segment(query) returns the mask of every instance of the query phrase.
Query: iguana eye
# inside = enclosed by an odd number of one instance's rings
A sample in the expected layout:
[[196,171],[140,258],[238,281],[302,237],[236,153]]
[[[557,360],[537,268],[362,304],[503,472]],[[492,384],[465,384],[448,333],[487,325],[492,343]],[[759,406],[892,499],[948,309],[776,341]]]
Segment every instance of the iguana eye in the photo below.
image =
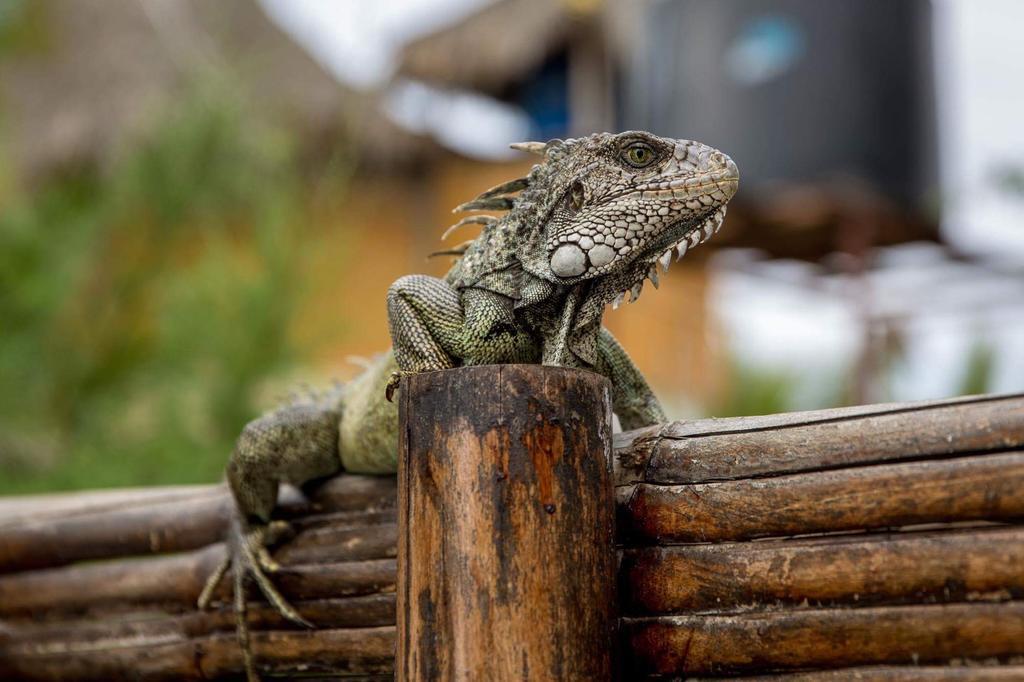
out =
[[645,142],[635,142],[626,148],[622,154],[623,159],[630,165],[634,167],[641,168],[648,166],[655,160],[656,154],[653,148]]

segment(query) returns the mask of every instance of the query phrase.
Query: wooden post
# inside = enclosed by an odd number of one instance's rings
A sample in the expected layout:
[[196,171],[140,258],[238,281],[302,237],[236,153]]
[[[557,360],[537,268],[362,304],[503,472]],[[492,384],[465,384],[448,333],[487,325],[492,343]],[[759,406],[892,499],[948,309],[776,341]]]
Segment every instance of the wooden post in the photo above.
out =
[[586,371],[535,365],[496,365],[465,368],[412,376],[403,381],[400,402],[398,640],[396,667],[398,680],[610,680],[615,603],[614,505],[611,475],[611,417],[609,384],[603,377]]

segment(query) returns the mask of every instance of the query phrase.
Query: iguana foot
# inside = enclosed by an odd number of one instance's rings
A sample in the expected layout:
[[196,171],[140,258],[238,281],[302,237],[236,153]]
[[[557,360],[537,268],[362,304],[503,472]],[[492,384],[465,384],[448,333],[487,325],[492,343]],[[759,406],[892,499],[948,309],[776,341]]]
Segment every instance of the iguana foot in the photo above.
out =
[[267,575],[277,572],[280,568],[270,555],[267,548],[292,534],[290,525],[283,521],[274,521],[268,524],[247,524],[235,514],[230,522],[227,543],[227,555],[209,577],[197,601],[197,606],[201,610],[208,608],[214,593],[229,568],[233,566],[233,595],[238,639],[242,650],[247,679],[251,682],[258,682],[259,678],[256,672],[252,654],[247,623],[246,578],[254,580],[266,598],[282,616],[299,625],[312,628],[313,624],[301,616],[298,612],[279,592]]
[[394,393],[399,388],[401,380],[404,376],[409,376],[417,373],[416,372],[399,370],[399,371],[392,372],[385,386],[385,397],[388,402],[393,402]]

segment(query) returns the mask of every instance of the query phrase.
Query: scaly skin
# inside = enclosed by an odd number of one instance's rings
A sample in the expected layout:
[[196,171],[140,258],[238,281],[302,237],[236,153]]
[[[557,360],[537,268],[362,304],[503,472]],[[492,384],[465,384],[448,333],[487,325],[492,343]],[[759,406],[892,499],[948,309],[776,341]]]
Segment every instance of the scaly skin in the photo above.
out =
[[242,432],[226,469],[239,514],[231,527],[229,559],[215,572],[199,600],[203,608],[229,565],[234,562],[235,600],[239,635],[249,679],[256,679],[245,623],[244,579],[248,574],[283,615],[298,623],[309,625],[280,595],[266,575],[277,569],[265,547],[285,530],[270,520],[281,481],[298,485],[340,472],[393,473],[397,466],[397,411],[389,399],[400,375],[490,363],[541,363],[590,369],[609,377],[613,388],[613,408],[624,428],[630,429],[665,421],[663,410],[635,365],[600,322],[607,303],[617,308],[628,291],[635,301],[648,278],[657,286],[656,263],[668,264],[711,236],[721,226],[726,204],[738,188],[738,169],[724,154],[697,142],[667,139],[641,132],[628,132],[513,146],[544,156],[526,177],[500,185],[455,210],[508,210],[502,218],[474,215],[455,225],[483,224],[479,237],[447,253],[460,257],[443,280],[418,274],[400,278],[388,291],[387,301],[393,349],[375,360],[359,377],[335,392],[278,409],[250,423]]

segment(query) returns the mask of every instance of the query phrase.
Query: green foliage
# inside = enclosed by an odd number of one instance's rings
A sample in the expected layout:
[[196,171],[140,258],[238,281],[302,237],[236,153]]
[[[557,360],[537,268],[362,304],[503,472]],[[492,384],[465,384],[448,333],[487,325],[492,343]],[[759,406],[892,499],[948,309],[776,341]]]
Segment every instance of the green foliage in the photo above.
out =
[[788,411],[793,409],[797,378],[784,372],[763,369],[745,363],[733,357],[730,363],[727,384],[730,388],[728,392],[710,412],[716,417],[724,417],[773,414]]
[[0,0],[0,55],[42,51],[48,47],[50,38],[49,23],[49,3],[44,0]]
[[958,395],[975,395],[989,392],[994,378],[995,360],[995,354],[993,348],[987,343],[980,341],[973,345],[967,359],[965,369],[958,388]]
[[288,368],[296,356],[287,336],[305,254],[317,245],[303,229],[303,185],[288,136],[260,120],[227,90],[208,82],[194,87],[145,139],[104,173],[92,169],[57,178],[28,195],[5,196],[0,226],[0,493],[72,488],[216,480],[239,428],[260,409],[256,404],[262,382]]
[[992,178],[994,187],[998,190],[1007,195],[1019,198],[1024,197],[1024,166],[1010,163],[1005,163],[996,167],[990,174]]

